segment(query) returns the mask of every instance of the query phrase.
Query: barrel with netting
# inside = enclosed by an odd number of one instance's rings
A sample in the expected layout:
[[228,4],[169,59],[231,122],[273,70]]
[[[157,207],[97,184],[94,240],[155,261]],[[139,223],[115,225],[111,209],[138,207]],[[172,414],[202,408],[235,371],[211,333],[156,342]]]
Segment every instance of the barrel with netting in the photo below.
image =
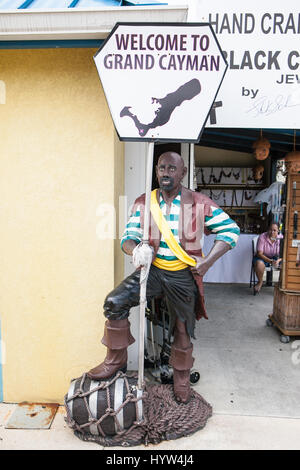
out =
[[130,377],[120,371],[115,377],[106,381],[98,381],[92,380],[85,374],[81,377],[73,380],[65,397],[65,404],[67,415],[66,420],[69,426],[73,428],[80,437],[84,438],[84,435],[106,438],[118,435],[120,437],[129,431],[140,425],[143,421],[143,390],[139,390],[137,386],[137,377]]

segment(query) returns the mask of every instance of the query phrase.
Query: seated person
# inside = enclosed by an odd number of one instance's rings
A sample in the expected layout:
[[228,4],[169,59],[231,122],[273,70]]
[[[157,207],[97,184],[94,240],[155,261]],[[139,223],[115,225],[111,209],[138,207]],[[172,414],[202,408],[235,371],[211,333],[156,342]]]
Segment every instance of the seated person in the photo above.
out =
[[277,223],[272,223],[269,227],[267,232],[262,233],[259,237],[257,245],[257,252],[253,259],[254,268],[258,281],[255,287],[255,293],[259,293],[263,283],[263,275],[266,267],[271,265],[275,268],[278,268],[281,261],[279,257],[280,249],[280,240],[278,236],[279,227]]

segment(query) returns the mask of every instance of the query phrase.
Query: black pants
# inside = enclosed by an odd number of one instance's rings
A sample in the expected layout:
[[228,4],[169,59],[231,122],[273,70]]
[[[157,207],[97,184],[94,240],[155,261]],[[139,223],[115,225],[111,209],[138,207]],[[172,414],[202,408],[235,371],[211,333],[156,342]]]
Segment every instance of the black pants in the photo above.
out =
[[[195,306],[198,290],[190,269],[188,268],[178,271],[169,271],[163,270],[151,265],[147,282],[147,288],[146,292],[147,300],[163,295],[167,297],[170,306],[172,311],[181,321],[186,322],[187,331],[194,339],[195,317]],[[130,308],[139,305],[140,301],[140,270],[137,270],[121,282],[106,298],[104,304],[104,316],[110,320],[118,320],[127,318],[130,312]]]

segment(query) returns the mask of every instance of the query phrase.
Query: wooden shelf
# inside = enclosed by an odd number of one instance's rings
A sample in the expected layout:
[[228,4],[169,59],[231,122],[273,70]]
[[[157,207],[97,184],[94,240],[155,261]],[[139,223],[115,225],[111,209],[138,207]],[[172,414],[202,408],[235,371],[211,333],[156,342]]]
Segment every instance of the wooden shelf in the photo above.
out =
[[197,189],[217,189],[221,190],[230,189],[235,189],[254,190],[261,190],[266,188],[266,186],[264,185],[255,185],[237,184],[235,185],[231,184],[225,185],[217,184],[201,185],[197,184]]
[[226,211],[231,210],[253,210],[260,211],[260,207],[256,206],[219,206]]

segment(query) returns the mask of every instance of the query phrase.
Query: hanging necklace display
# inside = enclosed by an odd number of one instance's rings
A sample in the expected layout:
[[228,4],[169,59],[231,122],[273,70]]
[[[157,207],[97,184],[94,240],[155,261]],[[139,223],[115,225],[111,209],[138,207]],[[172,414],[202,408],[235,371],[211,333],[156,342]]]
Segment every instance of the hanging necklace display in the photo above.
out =
[[244,197],[245,193],[244,195],[245,190],[242,190],[242,194],[240,204],[238,201],[237,193],[235,189],[232,190],[232,195],[231,208],[234,207],[243,207]]
[[209,177],[209,179],[207,183],[205,181],[203,168],[200,168],[201,176],[202,185],[205,186],[209,185],[212,182],[210,181],[214,181],[214,178],[213,167],[211,167],[211,171]]
[[218,201],[220,198],[223,192],[223,190],[220,191],[219,194],[215,194],[211,189],[211,199],[215,201]]
[[223,207],[226,207],[226,192],[224,189],[223,194]]
[[203,168],[199,168],[195,167],[195,177],[197,181],[198,184],[198,176],[202,169]]
[[232,191],[232,192],[231,208],[233,208],[234,204],[235,201],[235,207],[238,207],[238,203],[237,198],[236,191],[234,188]]
[[242,170],[242,184],[245,184],[245,169],[244,168],[240,169]]
[[231,209],[233,207],[234,197],[235,190],[232,190],[231,206]]
[[241,170],[240,168],[237,173],[234,173],[233,169],[232,168],[232,173],[235,179],[238,180],[240,178]]
[[230,169],[232,170],[228,171],[230,172],[226,174],[223,168],[222,169],[221,174],[226,178],[230,178],[232,174],[233,170],[233,168]]
[[253,181],[253,174],[252,176],[251,171],[249,175],[248,172],[248,167],[247,169],[247,181]]
[[244,197],[245,193],[244,195],[245,191],[243,188],[242,192],[242,196],[240,204],[240,207],[243,207]]
[[219,176],[217,179],[216,175],[213,175],[213,181],[215,184],[219,184],[221,181],[223,174],[223,170],[222,168],[219,174]]
[[253,195],[251,191],[249,196],[248,193],[245,189],[245,195],[244,195],[246,200],[248,200],[252,199]]
[[203,168],[200,168],[201,176],[201,181],[203,186],[206,186],[207,184],[205,181],[204,177],[204,173]]

